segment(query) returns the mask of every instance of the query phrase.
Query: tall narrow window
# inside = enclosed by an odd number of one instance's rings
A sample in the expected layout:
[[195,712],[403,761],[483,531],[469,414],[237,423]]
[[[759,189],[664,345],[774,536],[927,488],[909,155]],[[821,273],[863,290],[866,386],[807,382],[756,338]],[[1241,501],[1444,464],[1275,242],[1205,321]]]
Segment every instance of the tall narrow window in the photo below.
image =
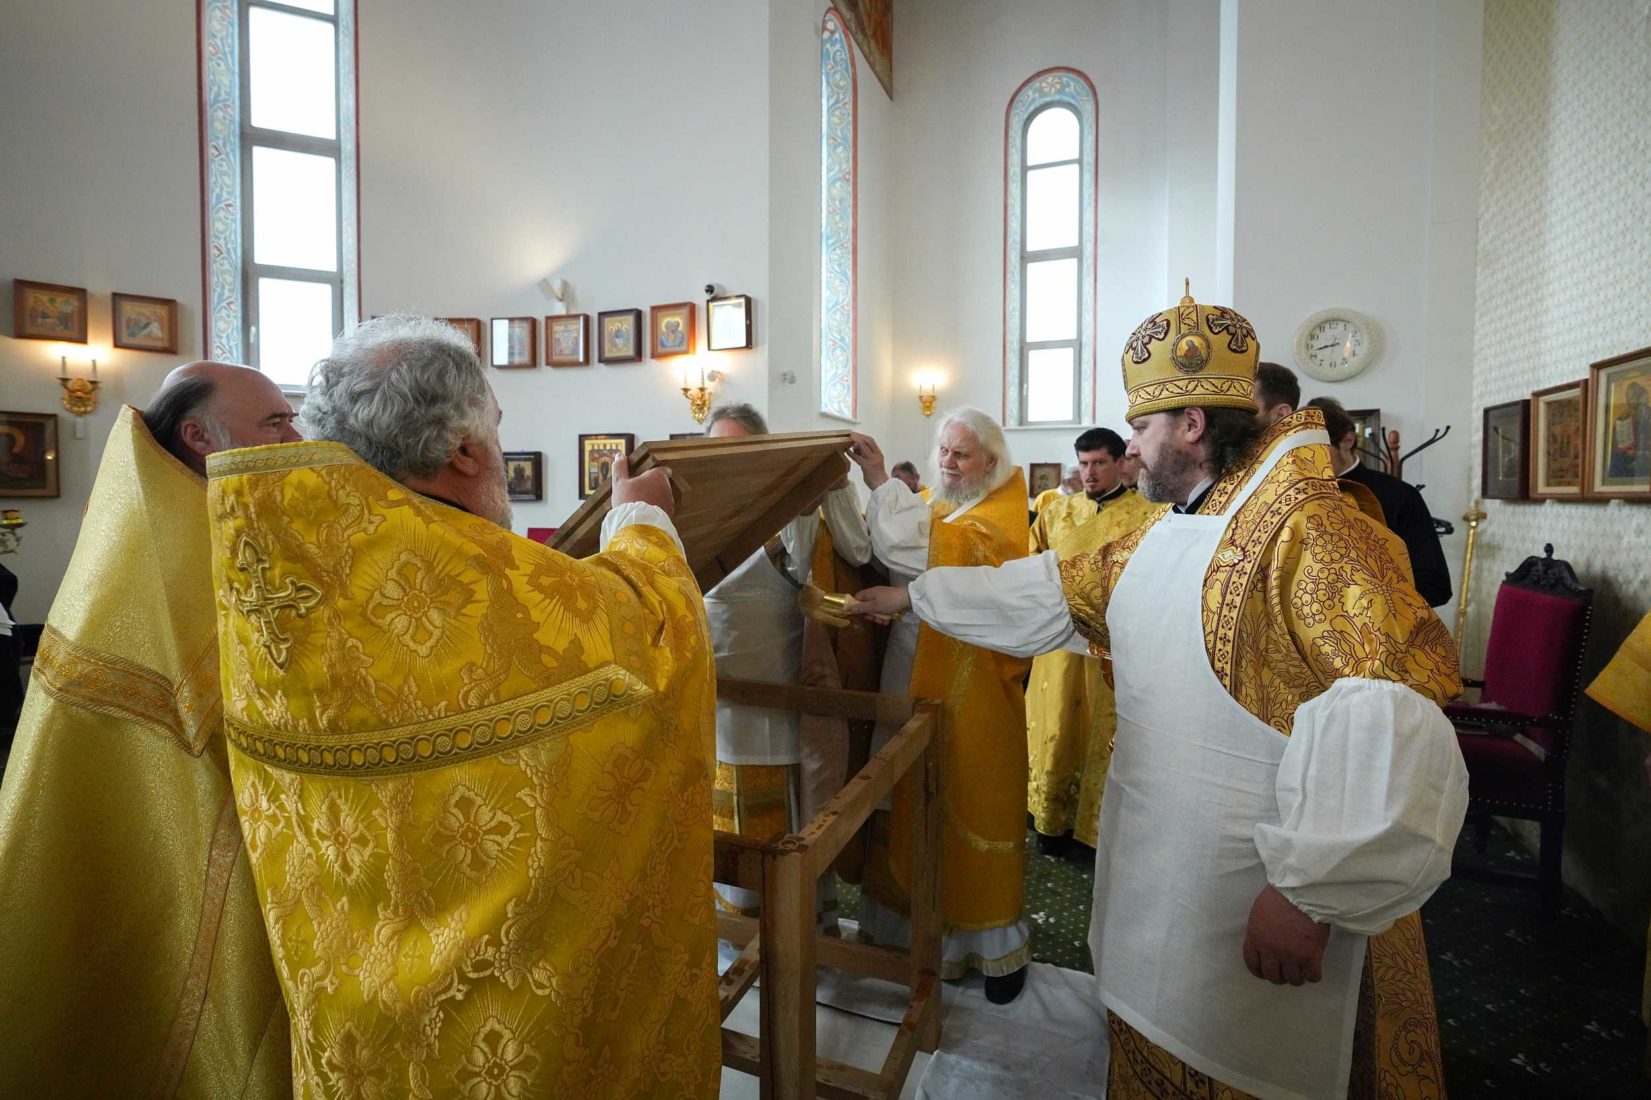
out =
[[355,82],[354,0],[202,0],[202,71],[207,253],[207,346],[213,358],[256,366],[285,388],[302,388],[312,364],[326,354],[334,335],[357,318]]
[[1006,121],[1005,299],[1004,303],[1005,423],[1022,426],[1075,424],[1094,415],[1095,217],[1096,108],[1094,87],[1083,73],[1065,68],[1042,71],[1023,84],[1010,101]]
[[821,50],[821,231],[820,268],[820,408],[823,413],[848,419],[856,417],[857,391],[856,273],[857,196],[857,88],[854,59],[849,38],[835,11],[829,10],[824,15]]

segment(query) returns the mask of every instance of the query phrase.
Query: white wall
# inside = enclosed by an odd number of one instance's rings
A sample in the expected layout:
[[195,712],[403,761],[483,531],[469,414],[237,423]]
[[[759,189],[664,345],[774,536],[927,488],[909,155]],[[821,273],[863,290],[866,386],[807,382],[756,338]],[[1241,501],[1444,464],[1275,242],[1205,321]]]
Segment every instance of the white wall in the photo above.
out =
[[[546,274],[566,278],[575,292],[571,311],[591,313],[593,346],[597,312],[655,304],[694,300],[702,333],[705,283],[756,299],[755,349],[700,356],[724,375],[714,401],[747,401],[767,411],[770,330],[768,252],[768,5],[760,0],[722,0],[712,7],[629,0],[594,5],[513,0],[479,8],[430,0],[360,0],[362,274],[364,315],[405,309],[442,316],[532,315],[542,319],[555,306],[535,286]],[[583,367],[489,372],[504,411],[500,437],[506,449],[545,452],[546,500],[515,505],[515,528],[559,525],[577,506],[577,435],[629,431],[640,441],[698,429],[680,392],[682,359],[603,365]]]
[[[1473,399],[1476,420],[1481,409],[1587,376],[1588,364],[1651,344],[1651,115],[1651,16],[1644,4],[1587,0],[1501,0],[1487,6],[1484,24],[1483,100],[1484,116]],[[1496,588],[1504,574],[1549,541],[1596,593],[1591,648],[1583,666],[1586,683],[1651,605],[1651,507],[1647,504],[1489,501],[1476,555],[1466,650],[1479,662]],[[1645,735],[1584,698],[1569,760],[1564,877],[1624,929],[1640,935],[1651,903],[1651,873],[1643,857],[1651,838],[1651,805],[1640,764],[1648,748]],[[1473,479],[1478,484],[1477,433]]]
[[[1468,0],[1402,0],[1376,5],[1350,0],[1227,0],[1238,12],[1234,80],[1233,304],[1255,325],[1265,357],[1297,369],[1305,398],[1331,395],[1350,408],[1380,408],[1384,427],[1399,429],[1405,451],[1449,424],[1451,435],[1405,464],[1404,479],[1421,485],[1433,515],[1456,522],[1457,533],[1442,540],[1457,589],[1467,529],[1458,519],[1471,501],[1468,480],[1473,433],[1470,356],[1477,159],[1471,152],[1478,125],[1479,3]],[[1377,363],[1353,380],[1321,383],[1295,367],[1292,349],[1295,330],[1309,314],[1336,305],[1370,314],[1384,332],[1386,351]],[[1440,613],[1453,626],[1454,604]]]
[[[907,0],[899,7],[893,210],[900,241],[895,263],[894,435],[883,449],[894,456],[921,460],[927,455],[932,424],[918,413],[912,374],[937,369],[949,377],[937,405],[973,404],[1000,418],[1003,412],[1004,119],[1012,94],[1033,73],[1056,65],[1080,69],[1095,83],[1098,99],[1097,422],[1121,429],[1124,400],[1116,353],[1140,319],[1163,307],[1167,272],[1165,8],[1145,0],[1109,0],[1084,4],[1050,0]],[[1010,430],[1009,441],[1017,462],[1071,461],[1073,428]],[[1199,169],[1177,161],[1177,208],[1196,208]],[[1198,247],[1177,238],[1177,261],[1190,263]],[[1194,54],[1206,52],[1200,35],[1186,36]]]
[[[15,617],[26,622],[43,621],[68,562],[106,437],[122,403],[144,404],[171,367],[198,356],[201,339],[201,252],[194,2],[186,0],[141,4],[64,3],[60,0],[7,0],[0,38],[0,259],[0,409],[59,414],[60,499],[6,498],[0,504],[21,509],[27,522],[20,552],[0,560],[20,578]],[[85,286],[90,293],[88,346],[13,339],[11,279]],[[118,292],[179,299],[180,342],[178,355],[111,350],[110,293]],[[78,374],[95,351],[99,364],[98,409],[83,420],[85,438],[75,438],[76,418],[62,409],[57,373],[60,346],[81,357]]]

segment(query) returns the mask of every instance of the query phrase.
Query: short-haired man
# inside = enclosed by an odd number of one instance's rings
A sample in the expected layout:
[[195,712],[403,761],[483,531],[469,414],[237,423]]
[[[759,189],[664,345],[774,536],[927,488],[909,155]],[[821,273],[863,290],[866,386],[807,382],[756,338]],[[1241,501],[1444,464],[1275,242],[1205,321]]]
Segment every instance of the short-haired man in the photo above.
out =
[[899,462],[889,469],[890,475],[907,486],[912,493],[920,493],[922,486],[919,472],[915,464],[908,460]]
[[[817,568],[832,572],[829,591],[842,591],[834,583],[838,556],[852,569],[871,560],[870,536],[856,495],[847,475],[704,595],[719,677],[789,684],[803,680],[805,664],[829,678],[835,670],[835,653],[814,653],[814,648],[832,649],[832,630],[805,620],[798,606],[799,587],[813,582]],[[717,828],[765,842],[801,828],[839,792],[848,779],[849,737],[847,721],[717,701],[717,778],[713,806]],[[767,421],[753,406],[740,402],[711,410],[705,435],[714,438],[768,435]],[[719,885],[716,890],[723,906],[754,916],[761,898],[752,891]],[[823,877],[819,896],[827,930],[835,928],[835,879]],[[871,655],[868,623],[860,622],[843,629],[862,634],[868,660]]]
[[715,1095],[719,1078],[711,819],[714,677],[702,600],[670,521],[667,470],[631,478],[618,458],[601,554],[580,562],[511,533],[499,432],[500,408],[469,340],[432,319],[390,314],[347,331],[313,369],[301,423],[316,442],[214,455],[209,463],[226,726],[235,791],[276,970],[292,1012],[293,1092],[329,1094],[344,1074],[358,1093],[570,1096]]
[[1403,540],[1416,589],[1430,606],[1437,607],[1449,602],[1452,595],[1451,577],[1429,509],[1419,490],[1403,480],[1364,464],[1360,454],[1356,425],[1338,400],[1318,396],[1307,403],[1323,415],[1335,457],[1336,477],[1361,485],[1370,491],[1380,505],[1386,526]]
[[286,1011],[273,968],[230,788],[219,682],[204,461],[225,448],[295,441],[291,409],[275,384],[254,368],[198,361],[173,370],[145,411],[123,407],[107,440],[71,561],[49,613],[0,793],[0,969],[8,990],[0,1016],[0,1096],[170,1095],[291,1097]]
[[1262,361],[1257,364],[1255,384],[1255,402],[1258,412],[1258,419],[1264,428],[1292,414],[1300,407],[1301,395],[1299,382],[1294,372],[1288,368],[1276,363]]
[[[1351,1067],[1361,1067],[1360,1089],[1414,1093],[1444,1078],[1418,909],[1446,875],[1467,804],[1467,778],[1453,730],[1439,706],[1459,691],[1455,646],[1440,620],[1408,584],[1398,542],[1339,489],[1319,411],[1308,409],[1262,429],[1251,400],[1258,345],[1251,325],[1232,308],[1198,305],[1188,293],[1176,307],[1145,319],[1127,341],[1122,363],[1142,495],[1175,508],[1116,542],[1063,562],[1048,554],[992,569],[933,569],[902,590],[872,589],[857,598],[865,612],[883,616],[912,607],[925,624],[966,641],[1023,654],[1082,644],[1113,654],[1119,728],[1102,807],[1090,944],[1111,1036],[1108,1095],[1159,1095],[1162,1081],[1204,1080],[1199,1095],[1345,1096]],[[1361,1004],[1374,1010],[1369,1032],[1354,1031]]]
[[[1029,928],[1023,917],[1026,770],[1027,766],[1023,681],[1027,662],[958,643],[908,618],[892,625],[882,668],[882,691],[941,700],[947,820],[940,843],[941,909],[946,928],[941,976],[956,979],[972,967],[986,976],[986,996],[999,1004],[1013,999],[1023,987],[1029,955]],[[1025,555],[1028,535],[1025,480],[1011,459],[1001,426],[978,409],[960,408],[939,419],[932,469],[933,499],[927,500],[891,483],[880,448],[871,437],[855,433],[850,453],[871,492],[867,516],[874,554],[896,578],[907,581],[934,567],[969,562],[1002,562]],[[908,933],[901,917],[910,853],[901,800],[895,799],[891,848],[874,844],[866,865],[860,932],[878,943],[901,944]],[[874,735],[874,752],[894,729],[883,724]]]
[[[1065,848],[1067,833],[1094,848],[1100,801],[1116,720],[1112,694],[1097,658],[1062,650],[1036,656],[1028,684],[1026,708],[1029,763],[1028,806],[1041,850],[1052,854]],[[1124,440],[1110,428],[1087,428],[1074,442],[1081,492],[1047,501],[1032,523],[1028,552],[1034,555],[1053,550],[1062,558],[1115,540],[1154,516],[1158,509],[1123,484],[1120,463],[1126,450]]]

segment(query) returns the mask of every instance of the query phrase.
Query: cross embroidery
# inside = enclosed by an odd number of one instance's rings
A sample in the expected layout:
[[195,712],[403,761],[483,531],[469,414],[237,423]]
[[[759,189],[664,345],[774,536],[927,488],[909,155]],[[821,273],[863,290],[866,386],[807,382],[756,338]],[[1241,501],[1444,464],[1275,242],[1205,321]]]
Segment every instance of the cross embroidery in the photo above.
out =
[[260,645],[277,668],[284,671],[288,664],[292,640],[279,626],[278,616],[289,611],[302,619],[320,603],[322,593],[316,586],[287,577],[280,588],[272,588],[265,575],[270,566],[268,556],[248,535],[242,535],[237,546],[236,568],[250,577],[246,588],[232,587],[230,597],[233,604],[252,625]]

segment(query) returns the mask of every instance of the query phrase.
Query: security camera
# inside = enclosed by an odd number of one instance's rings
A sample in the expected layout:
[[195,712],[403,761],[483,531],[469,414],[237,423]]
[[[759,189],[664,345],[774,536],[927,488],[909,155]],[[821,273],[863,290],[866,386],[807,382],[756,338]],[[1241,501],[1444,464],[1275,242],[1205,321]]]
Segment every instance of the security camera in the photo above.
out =
[[704,288],[704,293],[708,298],[717,296],[718,289],[715,283],[707,283]]

